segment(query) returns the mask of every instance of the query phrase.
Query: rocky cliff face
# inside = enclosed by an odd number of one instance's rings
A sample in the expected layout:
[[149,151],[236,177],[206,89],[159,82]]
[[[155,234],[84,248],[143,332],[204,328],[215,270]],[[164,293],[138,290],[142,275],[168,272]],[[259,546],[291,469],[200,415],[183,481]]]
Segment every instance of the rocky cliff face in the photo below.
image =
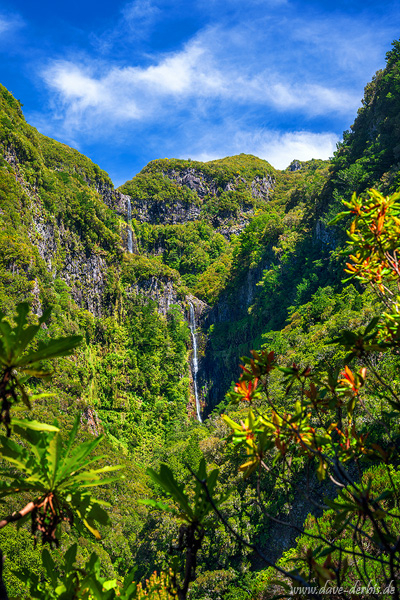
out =
[[58,278],[67,284],[71,296],[78,306],[84,308],[97,317],[102,316],[102,297],[105,285],[107,268],[104,258],[94,253],[88,255],[80,239],[71,232],[66,229],[63,223],[58,224],[40,219],[33,221],[35,235],[31,238],[33,244],[38,250],[40,256],[46,264],[48,271],[54,280]]
[[239,356],[249,353],[251,343],[245,353],[243,349],[246,344],[246,336],[243,331],[240,336],[240,341],[242,348],[239,354],[237,346],[227,343],[225,348],[214,349],[213,335],[211,332],[214,326],[222,326],[227,328],[227,340],[229,328],[237,324],[248,315],[248,309],[253,303],[260,288],[258,286],[262,277],[265,265],[261,262],[257,266],[249,270],[241,283],[235,290],[234,295],[225,293],[214,306],[201,314],[200,320],[204,332],[210,332],[204,335],[203,342],[203,359],[200,364],[198,377],[203,396],[207,414],[212,411],[224,397],[230,386],[232,379],[239,376]]
[[[222,192],[235,191],[240,183],[245,184],[247,183],[245,179],[239,175],[226,183],[219,191],[218,184],[211,176],[206,174],[200,170],[193,168],[188,168],[181,171],[175,170],[166,171],[165,175],[181,186],[186,186],[197,194],[199,198],[204,199],[206,195],[217,196]],[[272,176],[268,175],[263,177],[256,176],[250,183],[251,194],[253,198],[260,198],[264,200],[268,199],[271,192],[274,189],[275,181]]]
[[201,171],[192,168],[188,168],[181,171],[173,169],[163,173],[179,186],[185,186],[194,191],[200,199],[209,194],[214,195],[217,193],[217,184],[211,177],[206,175]]
[[[139,221],[155,225],[182,224],[201,219],[210,222],[214,228],[228,239],[242,231],[254,214],[257,202],[267,202],[276,182],[272,175],[255,176],[252,180],[248,181],[238,173],[223,181],[207,172],[206,168],[189,166],[184,169],[180,163],[179,168],[163,169],[157,172],[157,176],[169,182],[165,192],[161,180],[159,193],[155,193],[153,180],[149,176],[149,186],[142,185],[147,173],[142,172],[140,190],[134,179],[120,188],[124,195],[129,195],[132,202],[132,216]],[[126,214],[122,209],[118,205],[119,214]]]
[[130,200],[129,196],[124,194],[110,186],[103,183],[103,184],[96,186],[96,189],[101,197],[105,204],[117,214],[125,219],[127,218],[127,212],[128,200]]
[[143,296],[156,302],[158,307],[158,312],[166,318],[169,308],[173,305],[180,305],[183,313],[183,305],[181,296],[177,292],[176,287],[172,281],[166,277],[157,277],[154,276],[144,279],[126,289],[127,295]]
[[166,203],[163,199],[157,200],[150,198],[145,200],[133,199],[133,217],[142,222],[147,222],[151,224],[164,224],[162,225],[185,223],[189,221],[200,219],[201,215],[201,207],[194,204],[177,201],[170,203]]

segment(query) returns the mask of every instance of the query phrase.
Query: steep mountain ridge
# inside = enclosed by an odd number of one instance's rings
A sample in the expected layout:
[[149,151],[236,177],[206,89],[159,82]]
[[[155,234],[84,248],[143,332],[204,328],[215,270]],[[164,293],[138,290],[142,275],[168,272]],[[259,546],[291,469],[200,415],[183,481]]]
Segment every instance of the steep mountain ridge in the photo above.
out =
[[237,235],[248,223],[254,215],[255,210],[262,208],[268,200],[276,182],[276,172],[267,162],[250,155],[240,155],[220,160],[203,163],[191,160],[163,159],[152,161],[135,177],[121,186],[119,190],[131,197],[133,216],[140,223],[148,223],[152,225],[183,225],[193,221],[201,220],[210,225],[229,241],[232,235]]
[[[60,279],[70,287],[71,296],[80,306],[96,315],[101,314],[101,297],[105,287],[106,256],[122,256],[122,243],[119,233],[120,228],[113,212],[107,209],[99,190],[108,195],[117,195],[108,176],[89,160],[74,150],[43,136],[25,122],[18,104],[2,86],[0,91],[1,112],[0,144],[2,149],[1,180],[3,207],[1,235],[2,239],[2,268],[7,281],[6,271],[12,270],[28,290],[32,286],[41,288],[42,279],[45,284],[41,290],[43,296],[55,280]],[[0,284],[4,297],[10,297],[9,281],[5,288]],[[10,238],[8,228],[11,224],[16,226],[15,236]]]
[[[126,254],[127,222],[108,206],[126,205],[126,198],[114,188],[107,174],[80,153],[40,134],[25,122],[18,102],[4,88],[0,88],[0,142],[2,153],[0,173],[0,310],[11,315],[17,302],[23,299],[30,301],[38,315],[51,304],[54,308],[50,331],[82,332],[91,348],[91,358],[80,357],[84,364],[97,364],[100,368],[89,368],[89,386],[77,381],[83,403],[102,412],[105,425],[111,433],[125,417],[120,408],[121,397],[127,397],[122,380],[117,386],[113,381],[115,375],[111,363],[117,364],[127,352],[131,352],[125,366],[131,373],[133,389],[146,397],[136,358],[144,360],[146,355],[158,354],[152,343],[139,351],[133,334],[127,334],[134,321],[149,336],[149,329],[164,330],[160,353],[155,372],[161,375],[156,387],[162,399],[172,394],[178,401],[173,410],[187,414],[188,391],[188,361],[184,331],[182,341],[170,339],[183,317],[175,313],[165,317],[171,305],[179,305],[182,316],[185,293],[180,291],[179,274],[153,257]],[[113,331],[120,320],[126,318],[127,322],[121,357],[117,352],[109,363],[107,375],[100,362],[113,338]],[[180,392],[166,391],[175,379]],[[175,370],[171,380],[166,374],[169,369]],[[127,444],[129,440],[122,435],[121,441]]]

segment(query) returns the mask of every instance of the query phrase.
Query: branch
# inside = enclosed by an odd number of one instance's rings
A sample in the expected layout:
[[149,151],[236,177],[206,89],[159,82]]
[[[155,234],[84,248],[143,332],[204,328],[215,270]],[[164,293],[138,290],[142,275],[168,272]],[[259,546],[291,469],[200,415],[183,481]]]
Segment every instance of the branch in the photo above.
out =
[[20,511],[17,511],[6,517],[0,521],[0,529],[1,529],[11,522],[16,522],[30,513],[36,508],[37,508],[37,504],[31,501]]

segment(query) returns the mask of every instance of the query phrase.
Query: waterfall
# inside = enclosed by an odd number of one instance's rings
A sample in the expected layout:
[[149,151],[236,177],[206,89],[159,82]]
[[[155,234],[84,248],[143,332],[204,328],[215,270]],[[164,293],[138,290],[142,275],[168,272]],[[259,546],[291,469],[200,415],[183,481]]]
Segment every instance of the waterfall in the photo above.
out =
[[131,201],[129,197],[127,200],[127,221],[128,225],[127,232],[127,247],[128,253],[132,253],[132,239],[131,218]]
[[200,410],[200,403],[198,393],[197,383],[198,363],[197,343],[196,328],[195,315],[193,303],[189,302],[189,323],[192,339],[193,352],[192,365],[192,369],[193,379],[195,398],[197,418],[200,423],[202,422]]

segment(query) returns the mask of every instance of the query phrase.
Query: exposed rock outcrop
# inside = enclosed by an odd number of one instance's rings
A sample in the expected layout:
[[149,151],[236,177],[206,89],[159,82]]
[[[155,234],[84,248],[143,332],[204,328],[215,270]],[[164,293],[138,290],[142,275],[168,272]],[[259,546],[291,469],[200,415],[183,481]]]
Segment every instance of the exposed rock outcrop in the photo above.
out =
[[132,216],[142,222],[148,222],[152,224],[173,224],[184,223],[199,219],[201,215],[201,209],[200,205],[189,203],[178,202],[170,203],[163,200],[155,200],[151,199],[141,200],[132,198]]
[[[222,208],[219,204],[219,197],[225,192],[234,192],[241,188],[247,189],[253,199],[261,201],[268,201],[275,184],[274,178],[270,175],[262,177],[257,176],[249,183],[239,174],[230,180],[220,185],[217,180],[197,168],[190,167],[181,170],[175,169],[165,171],[161,174],[172,181],[179,189],[184,187],[194,193],[186,201],[177,196],[162,197],[162,193],[155,196],[149,193],[148,197],[137,197],[132,193],[131,197],[132,205],[132,216],[141,222],[147,222],[151,224],[182,224],[202,218],[211,221],[214,228],[228,239],[242,231],[254,214],[254,203],[240,201],[236,208]],[[126,217],[127,196],[121,193],[119,197],[106,194],[104,198],[106,203],[121,215]],[[216,212],[212,211],[214,197]],[[206,203],[208,208],[204,209]]]
[[268,199],[271,192],[274,188],[275,184],[275,180],[270,176],[261,178],[257,176],[251,183],[251,189],[253,198]]
[[131,286],[126,289],[127,295],[132,294],[146,297],[156,302],[158,306],[158,312],[164,316],[166,316],[170,306],[179,304],[183,307],[180,296],[179,296],[173,281],[165,277],[156,277],[154,276],[147,279],[143,279],[136,284]]
[[288,167],[289,171],[293,172],[301,169],[301,163],[297,160],[293,160]]
[[195,191],[199,198],[203,198],[208,194],[215,195],[217,192],[217,186],[215,181],[211,178],[205,175],[204,173],[193,168],[189,168],[181,171],[175,170],[168,171],[164,174],[180,186],[186,186],[191,190]]

